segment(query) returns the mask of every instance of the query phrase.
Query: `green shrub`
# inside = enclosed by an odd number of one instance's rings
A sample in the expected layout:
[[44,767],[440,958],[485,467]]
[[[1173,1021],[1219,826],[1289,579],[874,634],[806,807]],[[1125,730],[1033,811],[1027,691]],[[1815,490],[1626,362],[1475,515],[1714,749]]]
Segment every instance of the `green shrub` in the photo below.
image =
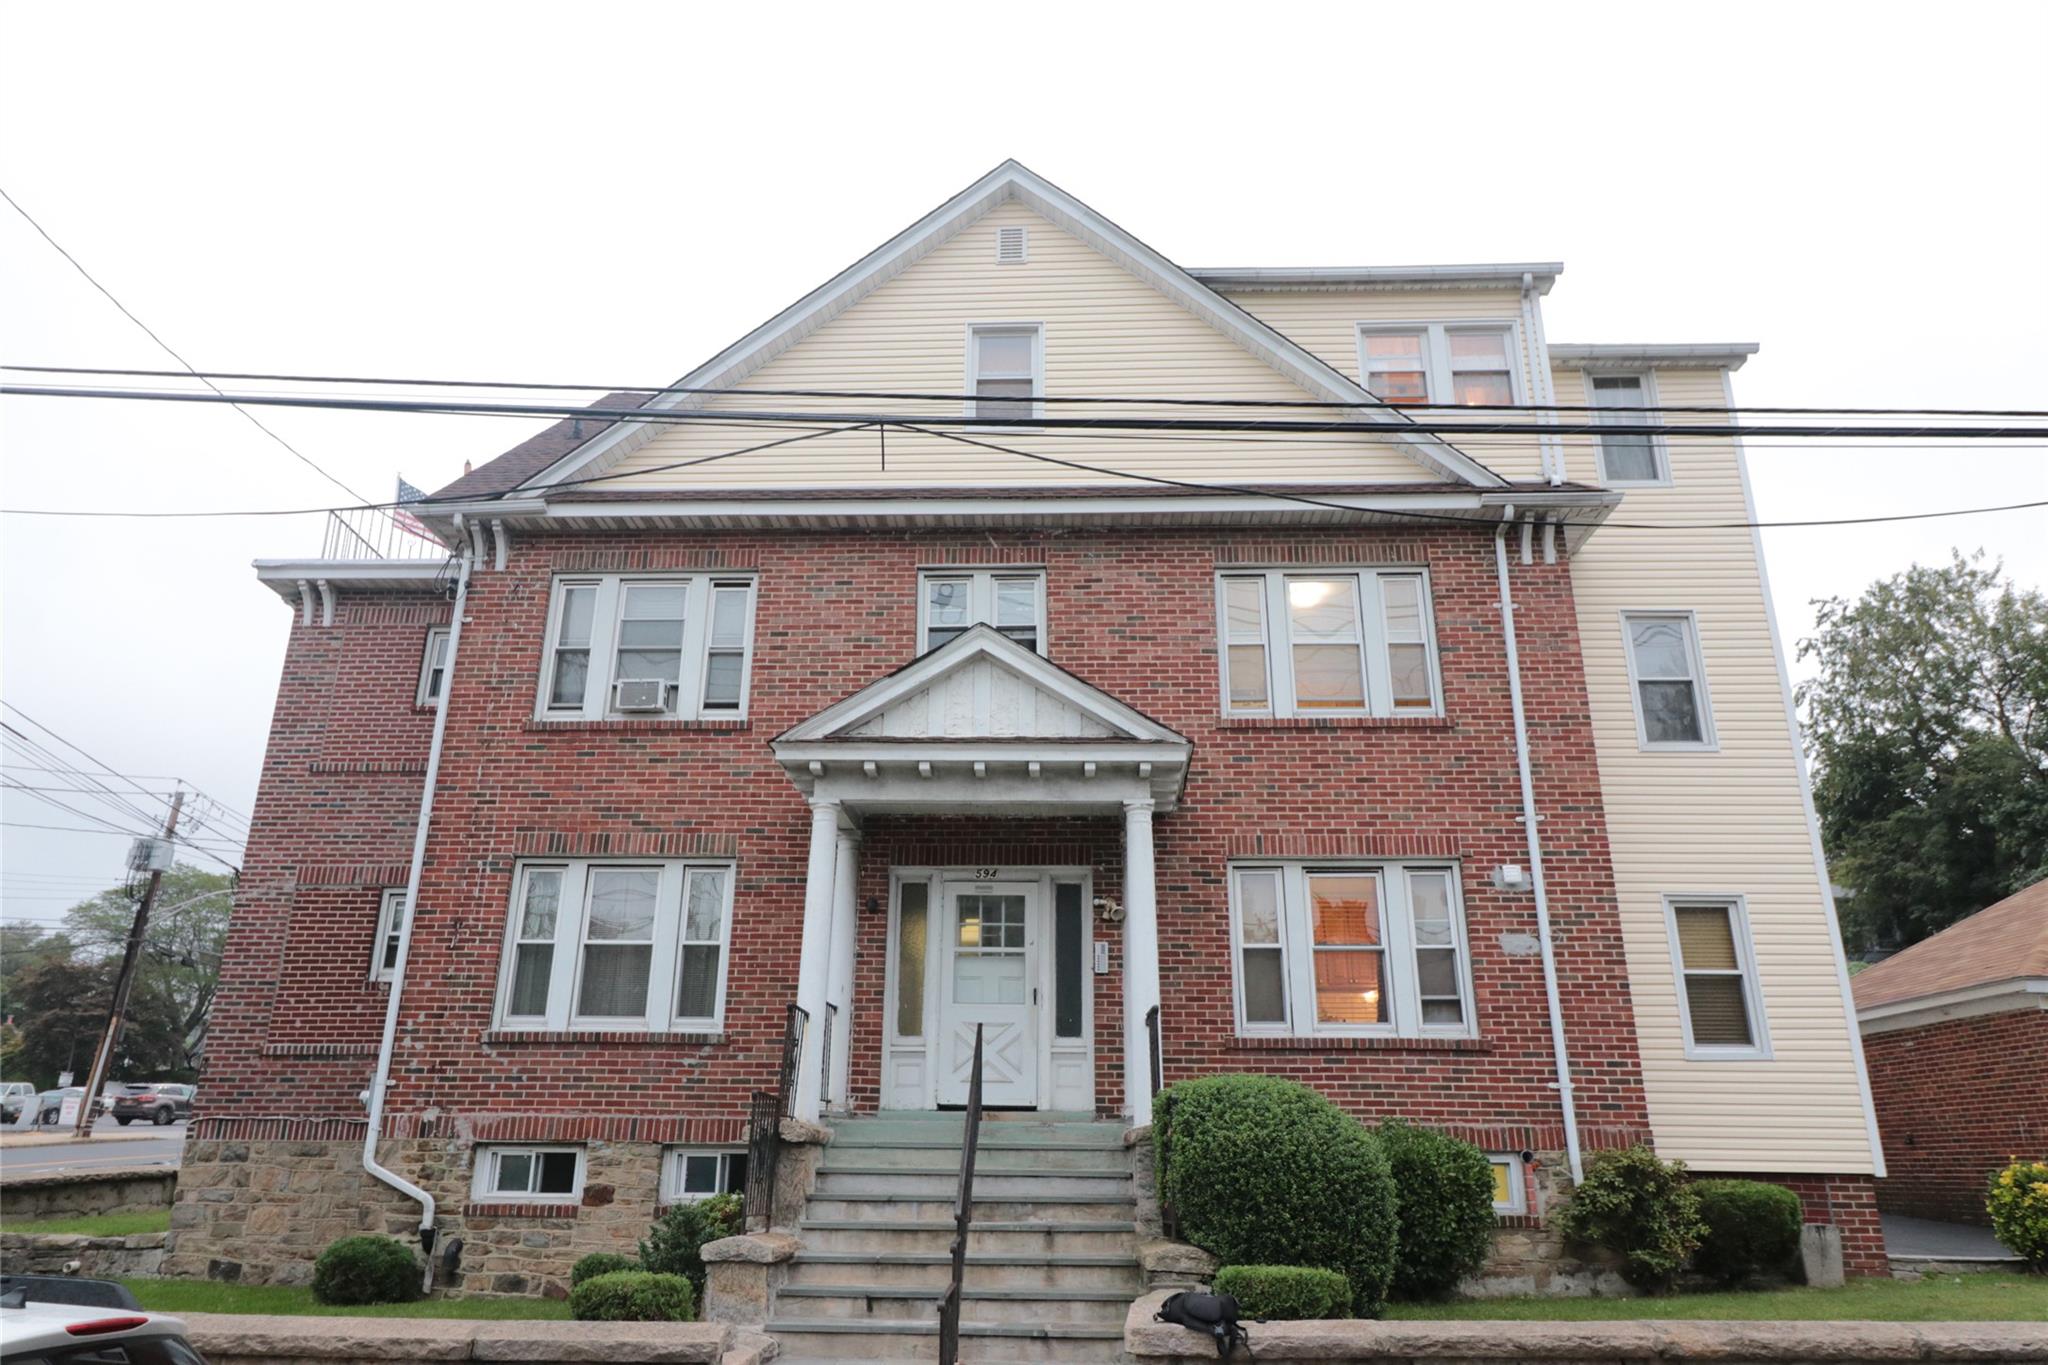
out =
[[740,1196],[727,1194],[677,1204],[668,1209],[650,1228],[647,1238],[638,1243],[639,1266],[647,1272],[684,1276],[700,1298],[705,1285],[705,1269],[700,1250],[706,1243],[739,1233],[745,1229]]
[[1492,1164],[1479,1148],[1433,1130],[1390,1119],[1380,1125],[1377,1135],[1392,1171],[1399,1223],[1399,1245],[1392,1286],[1396,1296],[1415,1299],[1441,1297],[1480,1269],[1490,1250],[1495,1221]]
[[1557,1220],[1559,1229],[1568,1237],[1608,1248],[1622,1256],[1621,1275],[1637,1287],[1656,1294],[1667,1289],[1699,1242],[1702,1231],[1698,1199],[1687,1182],[1684,1163],[1660,1161],[1649,1148],[1639,1145],[1597,1157]]
[[1732,1286],[1760,1273],[1781,1271],[1798,1253],[1802,1216],[1800,1200],[1794,1192],[1782,1186],[1740,1179],[1708,1179],[1692,1181],[1691,1190],[1698,1200],[1703,1232],[1693,1259],[1694,1269]]
[[1986,1195],[1994,1232],[2002,1244],[2037,1269],[2048,1269],[2048,1163],[2016,1160],[1992,1177]]
[[1353,1296],[1348,1280],[1338,1272],[1310,1267],[1235,1265],[1222,1267],[1215,1275],[1214,1292],[1236,1298],[1241,1318],[1276,1320],[1349,1318]]
[[603,1321],[692,1321],[695,1317],[696,1294],[688,1280],[680,1275],[628,1270],[600,1274],[572,1287],[569,1299],[571,1315],[576,1320]]
[[1302,1085],[1269,1077],[1225,1075],[1180,1082],[1163,1093],[1155,1107],[1154,1124],[1161,1154],[1160,1190],[1179,1217],[1182,1235],[1229,1264],[1307,1266],[1339,1271],[1348,1279],[1357,1315],[1378,1316],[1393,1272],[1398,1232],[1394,1190],[1385,1155],[1370,1132],[1318,1093]]
[[572,1287],[597,1276],[622,1271],[639,1270],[640,1266],[631,1257],[611,1252],[594,1252],[581,1258],[572,1266],[571,1279]]
[[422,1286],[422,1267],[409,1248],[395,1239],[370,1234],[342,1238],[326,1248],[316,1262],[311,1283],[312,1295],[323,1304],[348,1305],[407,1302],[419,1297]]

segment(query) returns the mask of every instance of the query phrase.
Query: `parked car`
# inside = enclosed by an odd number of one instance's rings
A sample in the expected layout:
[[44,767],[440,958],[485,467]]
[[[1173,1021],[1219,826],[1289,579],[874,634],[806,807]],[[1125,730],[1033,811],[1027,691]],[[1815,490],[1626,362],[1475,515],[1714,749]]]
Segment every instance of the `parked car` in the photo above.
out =
[[36,1093],[31,1083],[25,1082],[0,1083],[0,1124],[11,1124],[17,1121],[24,1107],[35,1098]]
[[185,1325],[178,1318],[137,1309],[133,1296],[116,1282],[48,1276],[9,1276],[0,1292],[0,1362],[43,1365],[104,1365],[115,1360],[126,1365],[205,1365],[205,1361],[186,1339]]
[[[69,1098],[84,1098],[85,1087],[73,1086],[42,1092],[38,1099],[38,1124],[53,1125],[59,1122],[63,1101]],[[95,1120],[105,1112],[106,1102],[104,1095],[93,1099],[92,1113]]]
[[110,1111],[118,1125],[125,1126],[137,1119],[146,1119],[159,1126],[190,1117],[194,1086],[163,1082],[125,1084],[117,1088]]

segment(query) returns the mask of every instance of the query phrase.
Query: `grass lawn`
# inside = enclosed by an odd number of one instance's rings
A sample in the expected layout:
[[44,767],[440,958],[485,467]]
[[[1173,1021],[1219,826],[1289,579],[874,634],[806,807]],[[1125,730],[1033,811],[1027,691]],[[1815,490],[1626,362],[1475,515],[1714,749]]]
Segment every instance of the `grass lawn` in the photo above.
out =
[[318,1303],[305,1286],[245,1285],[182,1279],[129,1278],[121,1282],[134,1292],[144,1309],[168,1312],[463,1319],[569,1319],[566,1301],[518,1298],[427,1299],[411,1303],[367,1306],[331,1306]]
[[27,1235],[78,1235],[111,1237],[165,1232],[169,1229],[170,1209],[166,1207],[161,1209],[36,1220],[8,1220],[5,1231]]
[[1931,1276],[1916,1283],[1877,1278],[1853,1279],[1840,1289],[1791,1288],[1750,1292],[1692,1293],[1660,1298],[1517,1298],[1437,1304],[1393,1304],[1385,1314],[1389,1319],[1472,1320],[1741,1319],[1745,1320],[2048,1321],[2048,1276],[2005,1273]]

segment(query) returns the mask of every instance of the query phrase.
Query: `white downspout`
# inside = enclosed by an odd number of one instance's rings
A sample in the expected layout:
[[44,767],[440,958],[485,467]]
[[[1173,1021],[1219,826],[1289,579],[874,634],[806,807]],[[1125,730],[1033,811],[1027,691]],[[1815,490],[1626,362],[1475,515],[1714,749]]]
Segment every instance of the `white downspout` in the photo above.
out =
[[436,1201],[429,1192],[379,1163],[376,1151],[390,1075],[400,1004],[416,920],[417,900],[436,787],[466,605],[466,594],[475,552],[471,538],[462,535],[462,515],[455,516],[458,541],[464,547],[458,558],[456,592],[439,702],[436,711],[408,877],[399,948],[390,983],[385,1017],[374,1077],[367,1093],[368,1117],[362,1160],[365,1172],[421,1205],[419,1227],[425,1267],[422,1290],[432,1289]]
[[1548,906],[1519,665],[1513,603],[1510,586],[1506,534],[1515,512],[1509,505],[1496,535],[1495,554],[1520,784],[1522,812],[1533,887],[1545,987],[1570,1173],[1575,1186],[1584,1179],[1577,1123],[1575,1099],[1559,993],[1556,964]]
[[[1521,284],[1521,308],[1532,379],[1532,402],[1552,407],[1556,402],[1547,346],[1541,315],[1541,305],[1532,272],[1524,272]],[[1542,470],[1547,482],[1554,486],[1566,481],[1565,461],[1560,439],[1554,432],[1539,433],[1538,441]],[[1556,427],[1558,414],[1545,411],[1540,419],[1543,426]]]

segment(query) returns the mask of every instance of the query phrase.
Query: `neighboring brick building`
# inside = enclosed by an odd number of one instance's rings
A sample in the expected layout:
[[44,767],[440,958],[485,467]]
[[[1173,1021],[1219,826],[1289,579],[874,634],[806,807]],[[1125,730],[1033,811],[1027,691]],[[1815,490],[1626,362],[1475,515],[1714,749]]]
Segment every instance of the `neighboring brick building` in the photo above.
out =
[[[554,1288],[573,1253],[629,1241],[656,1206],[737,1180],[751,1092],[775,1086],[789,1005],[807,1012],[795,1106],[802,1116],[959,1104],[974,1024],[987,1031],[989,1104],[1145,1121],[1158,1077],[1250,1070],[1302,1079],[1362,1117],[1400,1115],[1466,1135],[1500,1160],[1504,1227],[1540,1226],[1579,1153],[1648,1140],[1704,1170],[1774,1173],[1844,1231],[1852,1271],[1883,1267],[1869,1198],[1875,1151],[1754,538],[1711,529],[1657,561],[1600,533],[1616,506],[1721,518],[1747,488],[1732,442],[1667,447],[1610,412],[1725,381],[1753,347],[1545,347],[1539,312],[1557,266],[1187,273],[1012,162],[659,396],[623,394],[558,424],[414,509],[461,559],[263,561],[258,575],[296,609],[179,1209],[174,1269],[289,1280],[339,1232],[408,1225],[416,1206],[361,1172],[364,1107],[404,946],[379,1160],[433,1195],[466,1288]],[[1564,382],[1625,430],[1599,441],[1547,414],[1513,442],[1468,450],[1376,399],[1571,407]],[[411,921],[405,891],[437,720],[444,728]],[[817,415],[792,445],[752,453],[764,409]]]
[[1887,1213],[1987,1225],[1986,1188],[1991,1175],[2014,1160],[2048,1158],[2048,881],[2040,882],[1859,973],[1852,982],[1889,1169],[1876,1194]]

